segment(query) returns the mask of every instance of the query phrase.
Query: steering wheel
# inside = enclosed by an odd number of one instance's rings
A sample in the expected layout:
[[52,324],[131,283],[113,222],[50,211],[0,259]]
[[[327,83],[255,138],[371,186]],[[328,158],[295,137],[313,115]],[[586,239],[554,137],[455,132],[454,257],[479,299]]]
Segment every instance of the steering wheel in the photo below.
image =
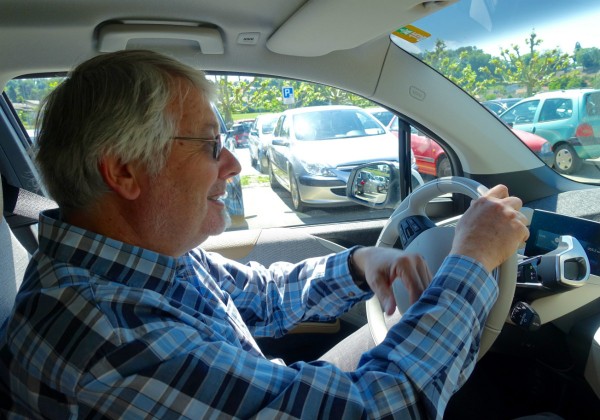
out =
[[[460,177],[444,177],[422,185],[405,198],[389,218],[378,239],[377,246],[392,248],[399,238],[404,250],[422,255],[432,273],[436,273],[451,249],[454,233],[454,225],[451,221],[444,226],[436,226],[427,216],[425,212],[426,205],[433,199],[446,193],[462,193],[476,200],[488,191],[486,187],[473,180]],[[478,359],[486,353],[499,334],[507,317],[516,287],[517,267],[517,257],[516,253],[491,273],[499,285],[499,295],[486,321],[482,334]],[[382,308],[376,296],[366,302],[368,322],[372,336],[376,344],[382,343],[388,331]],[[400,315],[410,307],[408,292],[402,282],[397,279],[393,284],[394,293]]]

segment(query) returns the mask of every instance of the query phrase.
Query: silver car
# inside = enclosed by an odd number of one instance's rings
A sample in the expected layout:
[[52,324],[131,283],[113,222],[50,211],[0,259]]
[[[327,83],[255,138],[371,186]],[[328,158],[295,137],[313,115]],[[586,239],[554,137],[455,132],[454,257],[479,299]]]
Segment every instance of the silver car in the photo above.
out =
[[268,165],[267,149],[271,142],[273,132],[280,113],[260,114],[254,121],[250,129],[248,141],[249,152],[252,166],[254,167],[263,173],[267,173]]
[[269,174],[272,187],[282,186],[291,193],[293,206],[296,211],[303,211],[306,206],[334,206],[352,203],[346,196],[346,184],[350,171],[357,165],[375,161],[398,161],[398,140],[373,116],[359,107],[351,106],[333,105],[292,109],[284,111],[277,122],[269,152]]

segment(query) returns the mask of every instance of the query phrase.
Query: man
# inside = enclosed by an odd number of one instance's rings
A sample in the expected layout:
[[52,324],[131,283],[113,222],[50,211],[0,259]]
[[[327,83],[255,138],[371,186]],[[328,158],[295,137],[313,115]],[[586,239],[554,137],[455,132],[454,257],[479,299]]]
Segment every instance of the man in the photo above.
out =
[[[153,52],[133,51],[102,55],[78,66],[46,102],[39,135],[36,159],[48,189],[61,208],[40,215],[40,247],[31,260],[0,348],[14,402],[12,411],[28,416],[63,418],[97,416],[132,418],[228,417],[365,418],[424,416],[441,417],[448,399],[474,368],[481,328],[498,290],[489,272],[512,254],[528,234],[518,201],[499,185],[484,198],[475,200],[458,225],[452,252],[428,288],[430,274],[420,257],[390,249],[358,248],[296,264],[279,263],[267,268],[257,265],[245,266],[197,248],[208,236],[222,233],[228,221],[222,199],[227,179],[240,171],[240,164],[219,142],[217,121],[210,108],[211,88],[201,73]],[[283,335],[301,321],[334,319],[356,303],[376,294],[390,313],[396,307],[389,285],[398,276],[406,282],[414,302],[422,295],[381,344],[363,355],[358,369],[348,373],[325,361],[295,363],[291,367],[264,358],[253,337]]]

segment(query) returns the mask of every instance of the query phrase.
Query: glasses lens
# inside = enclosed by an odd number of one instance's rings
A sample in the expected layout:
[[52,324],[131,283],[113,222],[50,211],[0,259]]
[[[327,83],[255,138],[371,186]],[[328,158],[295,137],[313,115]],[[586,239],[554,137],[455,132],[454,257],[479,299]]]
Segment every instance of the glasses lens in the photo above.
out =
[[213,151],[213,157],[215,160],[219,160],[222,149],[222,144],[219,136],[215,140]]

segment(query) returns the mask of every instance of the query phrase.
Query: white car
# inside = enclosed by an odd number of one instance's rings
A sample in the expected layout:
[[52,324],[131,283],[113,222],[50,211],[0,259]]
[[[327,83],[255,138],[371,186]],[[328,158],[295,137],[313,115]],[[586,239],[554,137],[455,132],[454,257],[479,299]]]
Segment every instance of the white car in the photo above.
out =
[[252,166],[255,167],[263,173],[267,173],[268,167],[268,162],[267,151],[270,146],[275,126],[280,114],[278,113],[270,113],[257,116],[250,129],[248,140],[248,147]]
[[284,111],[277,122],[269,152],[269,173],[272,187],[280,185],[290,191],[294,210],[303,211],[306,205],[317,206],[336,206],[354,203],[347,198],[346,185],[350,171],[357,165],[375,161],[398,161],[398,141],[376,118],[358,107],[337,105],[299,108]]

